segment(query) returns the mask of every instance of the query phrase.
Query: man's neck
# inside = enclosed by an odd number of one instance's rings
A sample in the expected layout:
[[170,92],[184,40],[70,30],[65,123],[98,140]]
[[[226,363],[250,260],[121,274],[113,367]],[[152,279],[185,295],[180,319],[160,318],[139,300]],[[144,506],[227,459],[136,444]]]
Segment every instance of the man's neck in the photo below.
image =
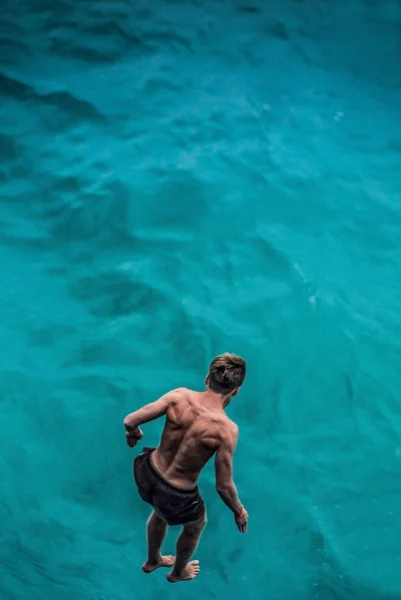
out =
[[223,395],[215,392],[208,387],[203,393],[204,397],[209,404],[217,408],[220,408],[224,410],[228,403],[228,395]]

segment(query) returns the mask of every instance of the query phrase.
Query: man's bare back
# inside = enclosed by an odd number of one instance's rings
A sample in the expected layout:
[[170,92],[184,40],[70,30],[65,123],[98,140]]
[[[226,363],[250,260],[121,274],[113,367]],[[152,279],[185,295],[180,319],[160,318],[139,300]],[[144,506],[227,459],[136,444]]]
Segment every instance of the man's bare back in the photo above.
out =
[[[148,522],[148,559],[143,566],[143,570],[149,573],[162,566],[175,566],[167,578],[171,582],[193,579],[199,572],[199,561],[188,562],[196,547],[206,522],[206,510],[196,484],[201,471],[211,457],[215,454],[216,489],[224,502],[232,511],[238,530],[244,533],[247,527],[248,515],[240,501],[232,477],[232,461],[238,438],[238,428],[227,416],[224,411],[238,391],[245,377],[245,361],[236,355],[225,354],[213,359],[206,381],[206,391],[200,392],[180,388],[167,393],[156,401],[143,407],[127,416],[124,421],[128,446],[133,447],[144,436],[139,426],[165,415],[166,421],[158,448],[147,448],[134,460],[134,476],[142,499],[153,506],[154,511]],[[168,525],[180,525],[185,526],[177,542],[177,557],[161,556],[160,550]]]
[[237,439],[238,428],[226,415],[220,403],[216,403],[215,396],[208,391],[201,393],[183,388],[170,393],[171,400],[166,415],[166,421],[159,446],[152,457],[155,467],[173,484],[184,487],[189,487],[195,485],[202,469],[222,444],[233,443]]

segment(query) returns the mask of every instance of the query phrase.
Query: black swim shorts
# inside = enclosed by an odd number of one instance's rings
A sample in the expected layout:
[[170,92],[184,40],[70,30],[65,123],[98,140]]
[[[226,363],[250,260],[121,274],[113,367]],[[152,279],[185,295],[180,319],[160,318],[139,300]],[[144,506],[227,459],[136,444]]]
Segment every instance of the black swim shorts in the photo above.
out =
[[179,487],[167,481],[157,470],[154,466],[151,459],[151,453],[156,449],[152,448],[144,448],[143,452],[134,459],[134,478],[136,482],[140,496],[144,501],[154,507],[157,513],[171,526],[178,525],[200,520],[205,514],[205,506],[200,494],[197,486],[190,488],[191,489]]

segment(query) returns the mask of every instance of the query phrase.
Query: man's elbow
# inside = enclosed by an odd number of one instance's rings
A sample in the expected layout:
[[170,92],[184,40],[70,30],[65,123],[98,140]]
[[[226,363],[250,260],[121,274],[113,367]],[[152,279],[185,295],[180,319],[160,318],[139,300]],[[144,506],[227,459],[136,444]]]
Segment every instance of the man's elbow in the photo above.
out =
[[227,482],[216,482],[216,489],[219,494],[225,496],[231,491],[233,486],[233,482],[229,481]]
[[127,415],[124,419],[123,424],[126,430],[129,431],[133,430],[136,426],[132,415]]

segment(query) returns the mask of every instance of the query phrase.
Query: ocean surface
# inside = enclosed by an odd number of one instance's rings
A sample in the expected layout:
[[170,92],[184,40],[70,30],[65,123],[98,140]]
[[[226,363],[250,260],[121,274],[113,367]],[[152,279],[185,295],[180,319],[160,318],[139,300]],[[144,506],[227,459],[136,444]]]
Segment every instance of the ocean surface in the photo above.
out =
[[[170,600],[399,600],[401,596],[401,69],[401,5],[399,1],[243,0],[219,1],[2,0],[0,23],[0,331],[1,353],[0,390],[0,600]],[[203,569],[195,582],[171,587],[162,571],[146,577],[140,568],[145,556],[145,522],[150,511],[140,500],[132,480],[132,461],[137,451],[125,446],[123,416],[177,385],[201,389],[210,359],[224,350],[239,353],[248,361],[247,381],[228,411],[240,428],[234,478],[250,516],[248,535],[238,534],[232,516],[215,493],[212,462],[201,477],[200,487],[208,506],[209,522],[196,555]],[[163,422],[145,425],[146,445],[156,445]],[[176,531],[170,531],[164,551],[173,553]]]

